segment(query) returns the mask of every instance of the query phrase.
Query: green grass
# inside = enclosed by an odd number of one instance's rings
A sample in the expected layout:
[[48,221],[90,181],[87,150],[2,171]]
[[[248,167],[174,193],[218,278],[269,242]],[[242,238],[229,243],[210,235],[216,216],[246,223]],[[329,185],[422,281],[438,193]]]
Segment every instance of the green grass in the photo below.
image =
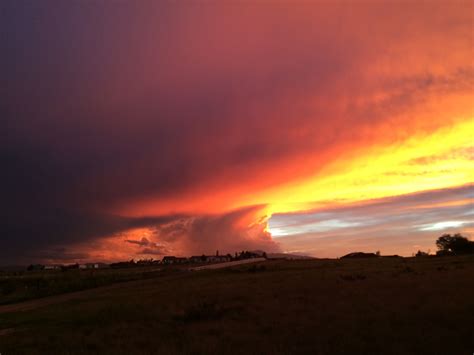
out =
[[0,351],[2,355],[17,354],[214,354],[218,353],[239,354],[471,354],[474,350],[474,257],[462,257],[394,259],[270,261],[259,266],[249,265],[228,269],[197,272],[179,272],[109,290],[95,290],[91,296],[26,312],[0,314],[0,329],[11,329],[4,335],[0,335]]

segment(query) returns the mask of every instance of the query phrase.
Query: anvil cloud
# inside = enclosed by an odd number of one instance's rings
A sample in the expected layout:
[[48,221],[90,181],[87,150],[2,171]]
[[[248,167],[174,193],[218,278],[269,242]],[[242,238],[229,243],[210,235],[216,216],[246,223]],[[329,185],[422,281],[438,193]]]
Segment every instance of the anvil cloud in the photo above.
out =
[[[425,191],[467,186],[473,179],[472,159],[473,19],[472,2],[386,3],[329,2],[325,3],[240,2],[180,3],[163,1],[69,2],[47,0],[39,2],[7,1],[1,14],[2,50],[1,69],[2,165],[3,229],[0,253],[3,262],[34,260],[118,259],[130,255],[155,255],[167,252],[187,254],[247,248],[292,250],[283,243],[272,241],[267,222],[272,214],[291,213]],[[126,241],[149,241],[147,247]],[[397,233],[386,236],[396,244]]]

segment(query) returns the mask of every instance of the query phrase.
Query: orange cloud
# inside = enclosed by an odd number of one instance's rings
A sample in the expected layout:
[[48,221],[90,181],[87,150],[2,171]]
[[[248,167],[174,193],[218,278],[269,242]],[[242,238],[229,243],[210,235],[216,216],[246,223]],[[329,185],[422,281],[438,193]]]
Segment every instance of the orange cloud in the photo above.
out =
[[[160,251],[156,227],[169,223],[173,232],[183,231],[168,247],[182,254],[212,249],[212,243],[224,249],[264,246],[274,247],[265,225],[271,215],[338,206],[418,192],[462,186],[473,181],[472,150],[473,123],[472,2],[391,3],[351,5],[344,1],[298,4],[232,3],[192,5],[132,2],[124,4],[102,4],[98,8],[79,5],[75,8],[59,7],[47,1],[26,12],[21,3],[9,5],[8,9],[6,48],[10,49],[1,63],[6,71],[3,116],[9,135],[0,143],[5,159],[3,181],[7,221],[4,256],[19,254],[26,244],[30,251],[72,246],[93,257],[102,258],[90,245],[104,251],[103,258],[115,258],[143,251],[138,244],[124,242],[117,233],[128,233],[127,240],[147,240],[154,244],[153,254]],[[263,206],[256,213],[251,206]],[[172,238],[162,231],[162,239]]]

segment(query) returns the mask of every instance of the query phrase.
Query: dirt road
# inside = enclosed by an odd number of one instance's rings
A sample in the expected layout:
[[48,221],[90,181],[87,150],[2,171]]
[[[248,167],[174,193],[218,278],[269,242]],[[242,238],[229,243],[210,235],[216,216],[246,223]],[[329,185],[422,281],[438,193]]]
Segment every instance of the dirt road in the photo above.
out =
[[220,263],[189,268],[190,271],[197,271],[209,269],[217,269],[230,267],[245,264],[255,263],[258,262],[266,261],[266,259],[264,258],[254,258],[250,259],[247,259],[235,261]]
[[[26,311],[73,300],[80,299],[112,290],[137,285],[143,285],[149,283],[157,282],[158,279],[163,279],[163,277],[155,278],[130,281],[84,290],[46,297],[12,304],[0,305],[0,314],[14,312]],[[264,258],[255,258],[236,261],[201,266],[187,269],[191,271],[196,271],[210,269],[217,269],[252,263],[261,262],[267,260]],[[173,277],[186,277],[187,273],[185,272],[178,275],[173,275]]]

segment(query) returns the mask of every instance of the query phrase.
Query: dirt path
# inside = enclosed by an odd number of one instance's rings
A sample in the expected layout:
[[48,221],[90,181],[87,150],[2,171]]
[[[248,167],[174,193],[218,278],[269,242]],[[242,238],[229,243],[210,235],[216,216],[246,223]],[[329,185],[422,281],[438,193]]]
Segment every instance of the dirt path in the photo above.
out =
[[206,265],[197,267],[189,268],[190,271],[196,271],[210,269],[217,269],[235,266],[245,264],[247,264],[265,261],[267,260],[264,258],[254,258],[250,259],[247,259],[235,261]]
[[[0,305],[0,314],[6,313],[26,311],[35,309],[51,305],[65,302],[77,299],[81,299],[93,295],[95,295],[112,290],[137,285],[143,285],[161,280],[163,280],[163,276],[157,278],[145,279],[122,282],[90,289],[45,297],[12,304]],[[265,261],[267,259],[261,258],[255,258],[253,259],[249,259],[237,261],[201,266],[188,269],[192,271],[196,271],[208,269],[217,269],[252,263]],[[189,273],[179,273],[180,277],[185,277]],[[177,277],[178,275],[173,275],[173,277]]]

